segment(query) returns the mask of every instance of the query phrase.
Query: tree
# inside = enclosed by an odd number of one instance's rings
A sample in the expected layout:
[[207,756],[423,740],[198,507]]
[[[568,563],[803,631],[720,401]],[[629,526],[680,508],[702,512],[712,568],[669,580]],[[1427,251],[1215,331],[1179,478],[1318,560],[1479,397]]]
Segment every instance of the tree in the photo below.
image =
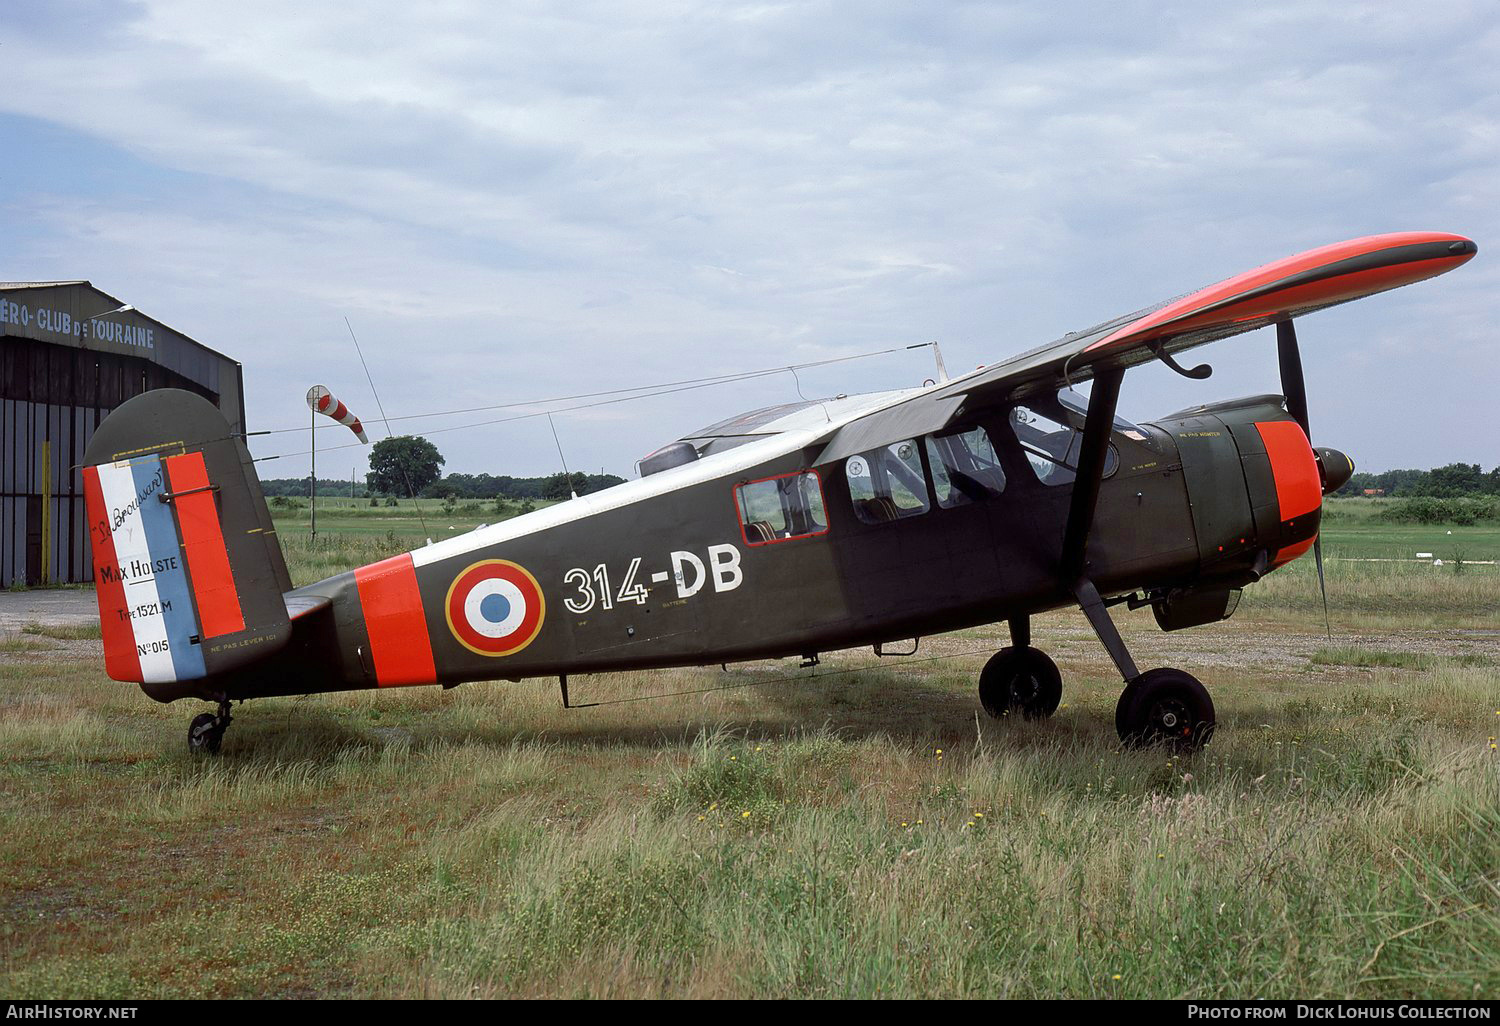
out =
[[574,472],[571,476],[558,472],[547,478],[542,487],[542,498],[554,500],[562,500],[569,499],[572,493],[585,494],[588,490],[588,484],[587,477],[581,472]]
[[424,438],[412,436],[395,436],[378,441],[372,446],[369,459],[371,469],[367,476],[367,484],[372,491],[412,496],[438,479],[445,460],[436,447]]
[[1421,477],[1410,490],[1411,494],[1441,497],[1455,497],[1483,493],[1485,481],[1479,464],[1454,463],[1430,470]]

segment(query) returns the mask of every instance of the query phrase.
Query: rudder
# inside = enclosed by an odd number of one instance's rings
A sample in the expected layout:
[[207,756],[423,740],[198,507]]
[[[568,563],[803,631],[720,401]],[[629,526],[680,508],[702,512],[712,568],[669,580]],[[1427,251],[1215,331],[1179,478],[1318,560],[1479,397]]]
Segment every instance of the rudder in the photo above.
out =
[[134,397],[110,414],[96,431],[85,453],[83,476],[107,673],[115,680],[139,682],[151,696],[163,700],[206,692],[201,682],[261,660],[285,645],[291,632],[283,595],[292,586],[250,455],[215,405],[187,390],[159,389]]

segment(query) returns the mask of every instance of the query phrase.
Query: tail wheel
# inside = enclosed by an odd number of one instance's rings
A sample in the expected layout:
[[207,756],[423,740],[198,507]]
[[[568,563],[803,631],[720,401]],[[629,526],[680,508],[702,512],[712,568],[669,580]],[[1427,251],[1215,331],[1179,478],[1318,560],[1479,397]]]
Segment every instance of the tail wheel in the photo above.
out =
[[1215,726],[1215,710],[1207,689],[1191,674],[1172,668],[1157,668],[1141,674],[1126,687],[1119,700],[1116,711],[1116,728],[1123,742],[1132,747],[1164,745],[1183,751],[1197,750],[1209,741]]
[[188,740],[189,750],[195,753],[216,754],[220,749],[224,731],[220,726],[218,716],[213,713],[202,713],[194,718],[190,723]]
[[204,713],[197,716],[190,722],[188,742],[190,751],[196,753],[217,754],[220,749],[223,737],[232,720],[230,699],[225,697],[220,699],[218,713]]
[[981,702],[987,713],[996,719],[1018,711],[1029,719],[1042,719],[1051,715],[1058,706],[1062,691],[1061,676],[1055,664],[1044,652],[1029,646],[1003,648],[989,660],[980,675],[979,692]]

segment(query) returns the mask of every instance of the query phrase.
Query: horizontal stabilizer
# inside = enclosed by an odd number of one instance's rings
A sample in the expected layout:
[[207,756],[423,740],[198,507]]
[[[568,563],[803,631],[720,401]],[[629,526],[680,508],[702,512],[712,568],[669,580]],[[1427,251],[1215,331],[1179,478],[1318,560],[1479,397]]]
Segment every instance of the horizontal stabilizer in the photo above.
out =
[[284,596],[284,603],[289,619],[294,621],[331,607],[332,599],[326,596],[293,593]]

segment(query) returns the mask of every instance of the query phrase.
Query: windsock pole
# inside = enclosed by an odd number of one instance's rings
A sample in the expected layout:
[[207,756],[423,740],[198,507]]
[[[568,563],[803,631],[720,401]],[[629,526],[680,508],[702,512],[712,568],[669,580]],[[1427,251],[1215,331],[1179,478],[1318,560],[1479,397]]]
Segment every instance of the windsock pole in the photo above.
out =
[[315,444],[317,411],[315,407],[310,410],[311,417],[310,428],[310,495],[311,523],[311,538],[315,541],[316,535],[316,477]]

